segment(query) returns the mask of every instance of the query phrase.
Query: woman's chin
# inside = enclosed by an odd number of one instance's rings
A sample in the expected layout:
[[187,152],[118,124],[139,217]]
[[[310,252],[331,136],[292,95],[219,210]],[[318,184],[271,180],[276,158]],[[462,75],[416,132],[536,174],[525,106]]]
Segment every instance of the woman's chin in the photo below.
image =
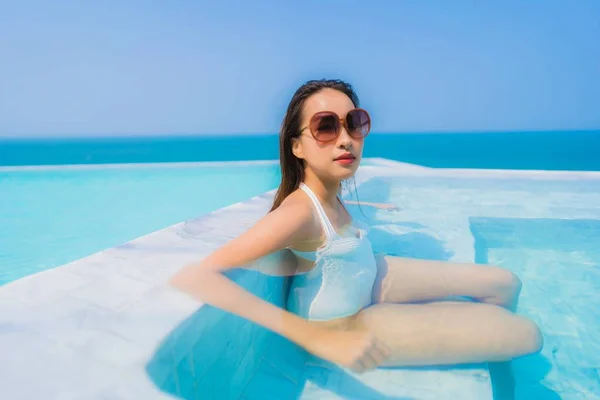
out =
[[357,165],[356,167],[347,167],[340,171],[336,174],[338,178],[338,179],[343,180],[349,179],[353,177],[355,174],[357,169]]

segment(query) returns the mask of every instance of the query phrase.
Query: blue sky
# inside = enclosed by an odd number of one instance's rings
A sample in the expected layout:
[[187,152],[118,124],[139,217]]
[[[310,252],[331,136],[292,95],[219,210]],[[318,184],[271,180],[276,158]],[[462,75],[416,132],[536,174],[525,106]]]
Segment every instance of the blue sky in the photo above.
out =
[[0,2],[0,136],[52,136],[235,133],[276,133],[288,101],[297,86],[311,78],[338,77],[353,83],[364,105],[373,115],[375,132],[600,129],[600,2],[595,0],[409,1],[304,0],[300,1],[138,1],[116,0],[90,1],[41,1],[17,0]]

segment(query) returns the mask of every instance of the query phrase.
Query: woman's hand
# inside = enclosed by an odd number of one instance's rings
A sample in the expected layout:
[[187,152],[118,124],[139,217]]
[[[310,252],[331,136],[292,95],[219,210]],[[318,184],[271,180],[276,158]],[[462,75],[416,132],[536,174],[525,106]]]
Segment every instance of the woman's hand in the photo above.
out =
[[316,331],[303,347],[309,352],[323,359],[344,367],[349,368],[356,372],[363,372],[374,369],[381,365],[391,355],[391,349],[368,332],[352,330],[339,330],[322,328]]
[[344,202],[348,205],[355,205],[368,206],[389,211],[399,211],[400,207],[398,205],[391,203],[383,203],[365,202],[361,202],[350,200],[348,200]]
[[400,209],[396,204],[388,203],[374,203],[373,205],[374,207],[389,211],[399,211]]

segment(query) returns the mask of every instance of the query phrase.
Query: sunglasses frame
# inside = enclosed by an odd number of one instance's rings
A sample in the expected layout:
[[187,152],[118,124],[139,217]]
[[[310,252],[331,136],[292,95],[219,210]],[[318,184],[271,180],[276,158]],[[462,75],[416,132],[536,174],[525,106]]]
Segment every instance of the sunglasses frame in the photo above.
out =
[[[301,133],[308,128],[310,132],[312,137],[317,141],[323,143],[329,142],[338,138],[341,132],[341,127],[343,126],[351,137],[356,138],[350,132],[347,125],[347,119],[349,114],[354,111],[360,111],[364,112],[367,117],[368,123],[368,129],[366,134],[359,138],[364,139],[370,133],[371,127],[371,119],[370,115],[368,111],[362,108],[355,108],[348,111],[345,117],[341,117],[336,113],[332,111],[323,111],[315,113],[311,118],[309,124],[300,130],[300,134]],[[313,128],[317,120],[320,116],[333,116],[339,120],[340,124],[337,129],[335,136],[330,139],[324,140],[319,140],[313,130]]]

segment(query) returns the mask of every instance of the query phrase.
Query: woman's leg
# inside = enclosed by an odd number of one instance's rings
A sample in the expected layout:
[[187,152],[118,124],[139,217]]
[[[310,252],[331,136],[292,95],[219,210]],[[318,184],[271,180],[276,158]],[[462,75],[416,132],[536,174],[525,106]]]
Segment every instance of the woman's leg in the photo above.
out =
[[542,334],[534,323],[503,308],[492,304],[465,302],[438,301],[424,304],[377,304],[361,311],[355,320],[356,328],[370,331],[392,349],[392,354],[382,366],[403,366],[457,364],[487,362],[489,369],[495,399],[510,400],[514,398],[515,384],[511,360],[516,357],[539,352],[543,344]]
[[480,302],[498,305],[512,311],[516,309],[521,287],[521,283],[518,277],[508,270],[494,266],[418,259],[389,256],[378,257],[378,275],[374,290],[373,302],[378,303],[408,303],[439,300],[455,296],[468,297]]
[[[374,303],[407,303],[439,300],[454,296],[467,297],[483,303],[500,306],[511,311],[516,311],[521,287],[520,279],[508,270],[493,266],[417,259],[388,256],[378,258],[378,277],[374,292]],[[541,336],[537,327],[530,321],[504,313],[489,310],[490,318],[509,321],[508,324],[500,326],[495,341],[510,341],[519,336],[529,337],[529,344],[521,343],[526,348],[519,351],[518,343],[513,350],[513,354],[528,353],[527,348],[536,348],[535,343],[541,345]],[[511,360],[488,360],[489,369],[495,398],[510,399],[514,396],[514,378]],[[516,324],[522,332],[516,331],[512,334],[507,330]],[[471,322],[478,318],[474,313]]]
[[357,316],[354,323],[356,329],[367,330],[392,349],[392,353],[384,366],[395,366],[443,365],[497,361],[508,361],[516,357],[539,352],[542,346],[542,336],[537,326],[528,319],[518,316],[498,306],[480,303],[441,301],[427,304],[377,304],[362,310]]

